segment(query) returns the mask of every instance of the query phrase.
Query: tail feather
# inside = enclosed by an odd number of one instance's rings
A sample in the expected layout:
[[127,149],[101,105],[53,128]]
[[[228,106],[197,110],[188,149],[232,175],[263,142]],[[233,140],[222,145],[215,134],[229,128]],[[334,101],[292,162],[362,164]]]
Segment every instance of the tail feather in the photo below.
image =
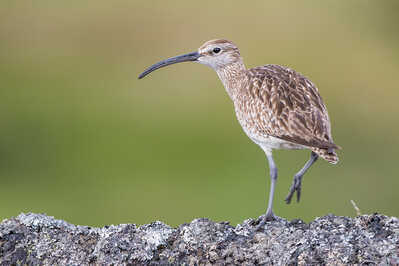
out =
[[336,164],[338,163],[339,159],[334,149],[326,149],[313,147],[310,149],[322,158],[329,162],[329,163]]

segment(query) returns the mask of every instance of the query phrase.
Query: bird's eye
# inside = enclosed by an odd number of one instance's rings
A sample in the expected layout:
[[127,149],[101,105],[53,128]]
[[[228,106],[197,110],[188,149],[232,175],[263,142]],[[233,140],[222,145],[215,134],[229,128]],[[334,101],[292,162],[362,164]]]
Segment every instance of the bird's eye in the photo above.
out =
[[213,49],[213,53],[217,54],[218,53],[222,50],[218,47],[217,47]]

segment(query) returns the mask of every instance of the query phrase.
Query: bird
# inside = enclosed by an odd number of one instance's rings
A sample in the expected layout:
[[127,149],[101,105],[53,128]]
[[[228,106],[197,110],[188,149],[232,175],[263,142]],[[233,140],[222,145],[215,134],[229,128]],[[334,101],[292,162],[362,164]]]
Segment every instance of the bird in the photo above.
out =
[[248,69],[245,66],[238,48],[233,42],[225,39],[216,39],[205,42],[197,51],[163,60],[149,67],[139,75],[139,79],[160,68],[173,64],[184,62],[197,62],[208,66],[215,70],[233,104],[237,120],[248,137],[264,151],[268,162],[270,177],[270,190],[266,213],[260,220],[257,230],[263,227],[266,222],[276,220],[277,216],[273,213],[273,204],[278,171],[276,164],[273,158],[273,150],[284,149],[292,150],[303,149],[310,150],[310,157],[303,167],[295,174],[288,194],[285,199],[286,203],[290,203],[294,193],[298,203],[301,197],[302,183],[303,176],[319,157],[332,164],[336,164],[339,160],[336,151],[342,148],[334,143],[331,132],[331,124],[327,109],[315,84],[303,75],[287,67],[273,64],[269,64]]

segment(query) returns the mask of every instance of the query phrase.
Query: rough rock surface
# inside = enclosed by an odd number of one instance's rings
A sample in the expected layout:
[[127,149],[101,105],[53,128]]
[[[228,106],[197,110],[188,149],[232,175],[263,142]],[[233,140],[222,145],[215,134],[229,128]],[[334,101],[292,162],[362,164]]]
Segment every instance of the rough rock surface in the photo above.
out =
[[266,223],[264,231],[253,233],[258,220],[249,219],[233,228],[226,222],[216,223],[206,219],[197,219],[188,224],[181,225],[177,228],[172,228],[160,222],[156,222],[138,227],[133,224],[124,224],[99,228],[92,228],[85,226],[77,226],[45,215],[28,213],[3,221],[0,225],[0,265],[144,265],[272,265],[326,265],[368,264],[399,265],[399,219],[376,214],[359,216],[355,218],[342,217],[331,215],[319,218],[308,224],[298,220],[289,221],[282,219]]

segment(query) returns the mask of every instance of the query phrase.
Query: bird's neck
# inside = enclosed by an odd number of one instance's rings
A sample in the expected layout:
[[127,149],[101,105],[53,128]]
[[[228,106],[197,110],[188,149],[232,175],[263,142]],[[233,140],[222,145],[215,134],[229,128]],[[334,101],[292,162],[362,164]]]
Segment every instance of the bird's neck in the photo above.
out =
[[241,87],[242,82],[245,80],[246,74],[246,70],[244,63],[240,60],[231,64],[215,69],[228,94],[233,101],[236,97]]

